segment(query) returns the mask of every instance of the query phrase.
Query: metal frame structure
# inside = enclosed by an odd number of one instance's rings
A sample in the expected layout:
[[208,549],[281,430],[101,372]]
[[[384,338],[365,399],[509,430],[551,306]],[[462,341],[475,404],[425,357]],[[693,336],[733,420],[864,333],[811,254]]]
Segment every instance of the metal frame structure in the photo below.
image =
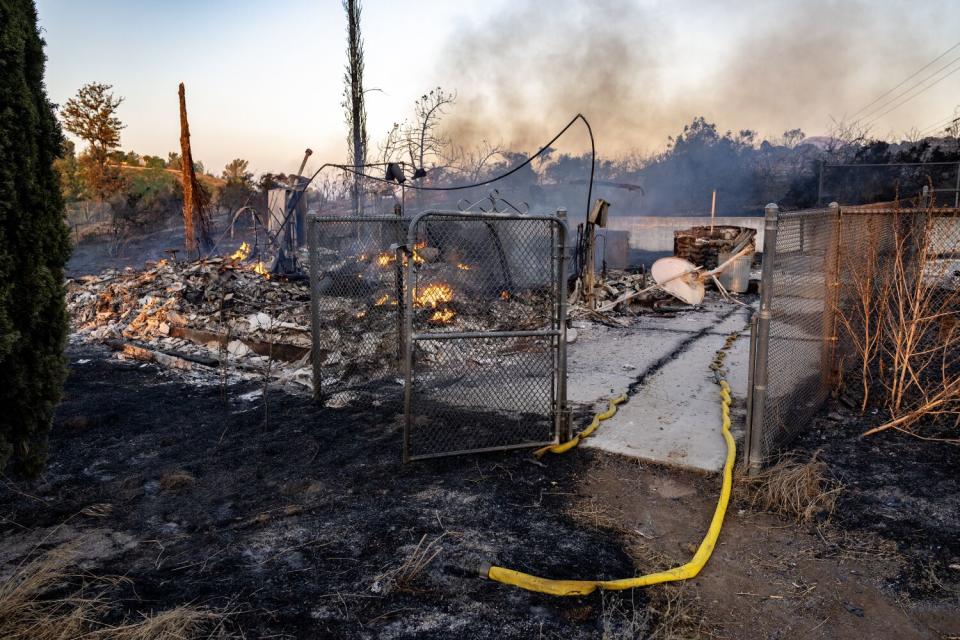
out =
[[[412,255],[412,248],[416,245],[419,232],[425,222],[478,222],[505,227],[538,221],[551,227],[550,286],[554,296],[550,327],[540,330],[458,331],[421,331],[415,320],[415,296],[418,284],[418,267],[412,258],[406,261],[403,343],[404,399],[404,414],[403,460],[407,461],[451,455],[520,448],[550,444],[569,437],[569,416],[566,399],[566,292],[567,228],[564,209],[559,211],[556,216],[519,213],[446,211],[438,210],[420,213],[410,221],[406,243],[400,250]],[[426,342],[440,341],[445,344],[456,342],[502,341],[512,339],[538,339],[548,343],[551,354],[550,413],[549,419],[553,426],[549,438],[521,440],[489,446],[467,446],[439,451],[423,451],[411,441],[419,419],[415,406],[418,394],[423,392],[418,383],[415,353],[419,345]],[[509,411],[508,407],[486,407],[486,412]],[[469,420],[471,415],[465,412],[462,417]]]

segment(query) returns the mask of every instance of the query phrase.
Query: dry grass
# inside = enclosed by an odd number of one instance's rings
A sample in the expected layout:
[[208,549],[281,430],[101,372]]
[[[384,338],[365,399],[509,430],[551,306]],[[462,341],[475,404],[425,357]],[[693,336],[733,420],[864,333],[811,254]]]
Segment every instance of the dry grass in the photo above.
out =
[[[960,438],[925,437],[917,432],[921,427],[938,419],[952,421],[954,430],[960,427],[960,331],[956,330],[960,313],[960,288],[950,286],[955,263],[947,258],[960,240],[954,227],[943,226],[930,208],[901,210],[898,201],[892,214],[857,214],[856,220],[862,232],[857,250],[849,250],[841,258],[841,267],[852,293],[850,302],[840,304],[835,312],[859,367],[862,396],[861,413],[872,403],[882,405],[890,419],[884,424],[869,430],[864,436],[892,429],[926,439],[960,444]],[[880,393],[878,399],[870,396],[875,386]]]
[[439,544],[447,534],[444,533],[425,545],[427,534],[423,535],[414,549],[399,566],[387,570],[375,578],[373,589],[375,592],[388,593],[394,590],[410,593],[421,593],[425,590],[415,585],[423,572],[441,552],[442,548]]
[[737,497],[752,508],[774,513],[804,523],[811,521],[820,514],[832,515],[837,497],[842,489],[841,485],[826,477],[826,463],[818,459],[816,452],[808,462],[800,462],[793,458],[786,458],[762,472],[751,476],[741,475],[737,478],[736,489]]
[[184,640],[198,638],[227,637],[222,627],[223,614],[208,610],[189,607],[180,607],[116,625],[102,623],[103,617],[112,607],[99,592],[119,583],[120,579],[103,578],[74,574],[69,571],[73,555],[68,548],[59,548],[22,563],[11,577],[0,583],[0,638],[7,640]]
[[169,491],[180,491],[194,484],[196,480],[192,474],[185,470],[174,470],[163,475],[160,479],[159,483],[162,489]]
[[628,607],[624,598],[625,594],[618,592],[601,592],[601,598],[602,612],[601,616],[602,640],[632,640],[646,637],[650,624],[650,610],[642,607],[637,607],[633,601],[634,592],[630,590],[630,603]]
[[649,610],[655,621],[647,640],[684,640],[692,638],[701,638],[705,636],[705,616],[696,601],[696,590],[685,582],[667,584],[657,591]]

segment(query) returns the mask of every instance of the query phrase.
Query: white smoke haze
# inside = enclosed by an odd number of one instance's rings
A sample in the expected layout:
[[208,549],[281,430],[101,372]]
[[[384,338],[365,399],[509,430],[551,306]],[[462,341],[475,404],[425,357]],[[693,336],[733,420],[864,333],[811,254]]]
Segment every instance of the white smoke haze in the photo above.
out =
[[[515,149],[531,150],[546,141],[577,111],[584,113],[593,125],[601,153],[610,157],[633,150],[658,150],[698,114],[724,130],[752,129],[764,137],[777,137],[785,130],[800,127],[809,135],[826,134],[832,119],[842,119],[942,52],[944,39],[930,36],[950,16],[957,17],[959,4],[813,0],[808,2],[638,3],[625,0],[556,0],[552,2],[520,0],[484,22],[463,26],[446,45],[435,72],[439,85],[458,91],[458,103],[446,121],[447,132],[460,144],[496,141]],[[587,147],[586,137],[578,133],[564,141],[563,150],[581,151]],[[914,123],[906,106],[900,119],[881,122],[902,122],[901,134]],[[892,132],[873,128],[881,136]],[[726,32],[713,28],[722,22]]]

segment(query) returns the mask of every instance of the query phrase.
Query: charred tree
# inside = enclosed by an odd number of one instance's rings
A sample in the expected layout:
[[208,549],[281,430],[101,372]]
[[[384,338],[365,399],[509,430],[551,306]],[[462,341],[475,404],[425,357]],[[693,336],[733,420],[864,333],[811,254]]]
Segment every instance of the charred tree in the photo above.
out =
[[65,309],[64,268],[70,250],[58,175],[52,165],[63,149],[62,132],[44,88],[45,56],[34,3],[28,0],[0,0],[0,113],[0,408],[0,470],[11,459],[27,474],[38,474],[45,462],[48,432],[67,372],[63,353],[69,320]]
[[186,248],[190,252],[197,250],[198,244],[203,251],[212,247],[212,237],[210,221],[206,211],[208,200],[207,196],[196,177],[190,142],[190,135],[185,100],[185,89],[184,84],[180,82],[179,89],[180,123],[181,131],[180,141],[181,145],[181,169],[184,201],[183,208],[184,232]]
[[[366,115],[363,84],[364,58],[360,26],[361,8],[359,0],[344,0],[343,5],[347,15],[348,31],[347,63],[344,78],[345,84],[343,105],[349,130],[348,141],[348,162],[360,171],[366,162],[368,142],[366,127]],[[351,197],[353,209],[358,215],[363,210],[363,185],[362,176],[354,173],[351,187]]]

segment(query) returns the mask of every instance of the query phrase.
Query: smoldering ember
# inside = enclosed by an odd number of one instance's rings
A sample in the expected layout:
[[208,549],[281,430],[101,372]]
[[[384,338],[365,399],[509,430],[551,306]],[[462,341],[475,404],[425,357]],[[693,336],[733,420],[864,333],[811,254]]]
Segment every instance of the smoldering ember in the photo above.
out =
[[956,98],[960,4],[922,0],[906,12],[895,3],[642,3],[634,0],[488,3],[201,3],[187,14],[175,3],[125,8],[106,2],[0,0],[0,637],[15,640],[253,638],[736,638],[960,638],[960,106]]

